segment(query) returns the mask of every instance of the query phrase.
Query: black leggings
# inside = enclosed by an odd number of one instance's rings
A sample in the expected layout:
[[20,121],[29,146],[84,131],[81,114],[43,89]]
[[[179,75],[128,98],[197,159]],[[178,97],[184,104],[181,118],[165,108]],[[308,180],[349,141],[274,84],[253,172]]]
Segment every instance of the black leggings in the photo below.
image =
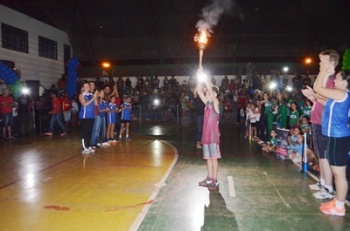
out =
[[81,128],[82,140],[82,144],[83,148],[88,148],[92,145],[90,143],[91,139],[94,122],[94,119],[80,119]]

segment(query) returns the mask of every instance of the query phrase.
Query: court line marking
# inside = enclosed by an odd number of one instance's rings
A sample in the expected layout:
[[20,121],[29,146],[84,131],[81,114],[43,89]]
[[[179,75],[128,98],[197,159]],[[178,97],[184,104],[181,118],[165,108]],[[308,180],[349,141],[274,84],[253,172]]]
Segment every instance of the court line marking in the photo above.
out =
[[234,184],[233,177],[231,176],[227,176],[228,185],[229,189],[229,193],[230,197],[236,197],[235,189]]
[[[176,148],[173,145],[166,141],[162,140],[156,140],[170,146],[173,149],[175,156],[172,162],[166,172],[163,176],[161,180],[157,183],[154,185],[156,186],[150,197],[149,196],[148,201],[154,201],[156,197],[159,193],[162,187],[156,187],[158,186],[162,186],[166,185],[165,182],[175,165],[178,159],[178,152]],[[142,223],[146,215],[150,208],[152,203],[147,203],[139,214],[130,228],[129,231],[137,231]]]
[[[78,157],[79,156],[81,156],[81,154],[77,154],[77,155],[72,156],[59,162],[42,169],[34,173],[34,174],[38,173],[51,169],[68,161]],[[0,190],[2,190],[19,182],[23,180],[24,177],[22,177],[7,184],[2,186],[0,186]]]

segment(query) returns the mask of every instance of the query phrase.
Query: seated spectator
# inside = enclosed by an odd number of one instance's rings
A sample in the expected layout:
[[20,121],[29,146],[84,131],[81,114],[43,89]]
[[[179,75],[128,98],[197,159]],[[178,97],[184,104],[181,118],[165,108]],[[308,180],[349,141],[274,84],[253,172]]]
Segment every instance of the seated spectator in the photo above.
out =
[[303,154],[306,148],[307,161],[309,165],[313,165],[316,166],[318,165],[318,161],[317,158],[314,153],[308,146],[307,144],[304,144],[304,138],[302,134],[298,134],[297,137],[297,141],[295,145],[290,145],[290,150],[288,151],[289,157],[294,163],[296,163],[301,164],[301,163],[303,159]]
[[277,133],[275,129],[272,129],[270,133],[270,139],[267,143],[262,145],[262,150],[266,152],[274,152],[276,150],[277,140]]

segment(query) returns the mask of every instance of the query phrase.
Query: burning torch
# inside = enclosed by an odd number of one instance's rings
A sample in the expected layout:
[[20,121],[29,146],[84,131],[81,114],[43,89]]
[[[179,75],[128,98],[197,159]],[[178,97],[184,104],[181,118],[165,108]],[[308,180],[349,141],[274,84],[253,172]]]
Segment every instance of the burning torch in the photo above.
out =
[[203,54],[207,44],[208,40],[208,37],[211,35],[205,30],[201,30],[200,33],[195,35],[194,37],[194,41],[197,42],[199,50],[199,69],[202,69],[202,62]]

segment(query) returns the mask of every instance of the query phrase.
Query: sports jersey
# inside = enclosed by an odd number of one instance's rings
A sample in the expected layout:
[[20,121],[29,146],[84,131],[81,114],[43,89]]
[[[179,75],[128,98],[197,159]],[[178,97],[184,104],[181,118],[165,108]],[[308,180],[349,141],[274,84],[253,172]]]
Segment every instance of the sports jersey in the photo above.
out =
[[350,131],[348,123],[349,119],[348,115],[350,107],[350,91],[346,91],[346,96],[343,100],[337,101],[333,99],[329,99],[326,103],[323,114],[322,119],[322,134],[329,137],[345,137],[350,136]]
[[108,108],[108,103],[107,105],[106,101],[102,100],[98,105],[99,115],[101,117],[105,117],[106,115],[106,111],[100,111],[102,110],[106,110],[104,109]]
[[[89,105],[85,106],[82,105],[79,112],[79,118],[82,119],[93,119],[95,118],[94,109],[94,104],[92,101]],[[86,102],[90,101],[93,97],[94,96],[90,93],[83,93],[84,98]]]
[[109,103],[108,108],[109,106],[110,112],[108,114],[107,118],[107,122],[108,124],[115,123],[116,123],[117,119],[117,111],[116,113],[117,105],[114,103]]
[[123,109],[121,113],[121,120],[131,121],[132,118],[131,109],[132,104],[130,103],[124,102],[121,106]]

